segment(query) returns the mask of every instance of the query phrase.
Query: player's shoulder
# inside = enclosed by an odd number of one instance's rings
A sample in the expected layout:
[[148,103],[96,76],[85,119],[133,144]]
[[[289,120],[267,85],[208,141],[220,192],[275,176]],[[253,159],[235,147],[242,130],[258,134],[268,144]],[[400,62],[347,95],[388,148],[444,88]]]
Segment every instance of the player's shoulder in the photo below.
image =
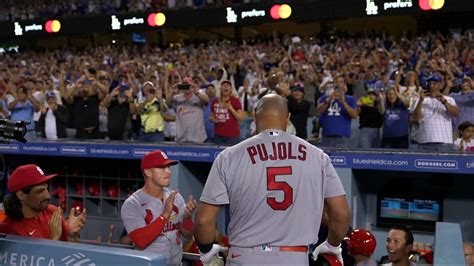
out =
[[18,235],[20,234],[18,231],[19,226],[21,226],[21,222],[20,221],[16,221],[8,217],[6,219],[1,222],[0,223],[0,233],[9,234],[14,234]]
[[306,147],[306,151],[310,154],[314,156],[314,158],[320,160],[324,160],[329,157],[322,149],[307,141],[296,136],[291,135],[292,137],[293,142],[304,145]]
[[327,167],[328,166],[331,164],[331,159],[329,155],[321,149],[313,145],[314,150],[317,157],[317,159],[322,165],[323,166]]
[[143,193],[141,189],[139,189],[136,191],[128,197],[125,201],[123,205],[136,205],[141,203],[143,196],[144,193]]

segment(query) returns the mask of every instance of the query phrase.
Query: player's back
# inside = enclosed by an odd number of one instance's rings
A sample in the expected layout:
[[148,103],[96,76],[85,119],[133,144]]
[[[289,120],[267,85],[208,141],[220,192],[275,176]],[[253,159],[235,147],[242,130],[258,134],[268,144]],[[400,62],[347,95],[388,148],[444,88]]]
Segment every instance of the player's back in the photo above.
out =
[[[229,235],[231,244],[235,246],[250,247],[266,244],[277,246],[297,246],[306,245],[317,240],[326,188],[326,182],[323,178],[323,171],[327,171],[329,159],[321,150],[303,140],[279,130],[268,130],[237,145],[223,151],[216,160],[210,175],[219,175],[227,191],[230,204],[230,214]],[[203,193],[203,201],[207,202],[208,183]]]

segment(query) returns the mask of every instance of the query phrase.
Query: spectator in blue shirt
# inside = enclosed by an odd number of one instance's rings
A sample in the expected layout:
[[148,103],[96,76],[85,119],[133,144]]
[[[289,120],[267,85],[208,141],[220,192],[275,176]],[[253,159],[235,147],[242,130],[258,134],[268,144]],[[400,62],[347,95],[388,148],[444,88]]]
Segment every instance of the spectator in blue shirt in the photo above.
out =
[[320,122],[323,129],[322,132],[322,139],[321,146],[330,147],[350,147],[351,127],[351,120],[358,117],[356,102],[352,96],[346,95],[347,87],[343,76],[339,76],[335,78],[336,87],[333,93],[329,96],[325,95],[320,98],[316,110],[320,118]]
[[[459,80],[461,83],[461,91],[457,92],[452,92],[448,94],[456,101],[459,108],[459,116],[453,119],[453,129],[457,129],[460,124],[465,121],[470,121],[468,122],[474,123],[474,90],[472,90],[473,84],[472,80],[468,77],[464,77],[463,79]],[[444,92],[446,96],[451,88],[457,85],[453,80],[450,80]]]
[[387,91],[385,108],[381,111],[384,113],[384,122],[381,147],[383,148],[402,149],[407,149],[409,146],[408,138],[409,130],[409,118],[410,114],[408,109],[409,103],[407,99],[402,97],[398,97],[397,93],[395,88],[392,88]]
[[40,105],[36,99],[32,95],[32,91],[25,87],[19,87],[17,90],[13,89],[9,89],[9,92],[15,97],[12,101],[8,103],[8,108],[11,113],[11,120],[17,121],[20,120],[31,122],[27,126],[28,133],[25,135],[26,139],[35,137],[33,118],[34,112],[40,111]]

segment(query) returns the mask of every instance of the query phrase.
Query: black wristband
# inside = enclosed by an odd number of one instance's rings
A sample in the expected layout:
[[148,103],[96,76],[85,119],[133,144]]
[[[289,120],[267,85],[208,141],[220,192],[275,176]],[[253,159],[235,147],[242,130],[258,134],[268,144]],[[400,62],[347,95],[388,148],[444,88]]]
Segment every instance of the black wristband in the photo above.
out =
[[201,253],[207,253],[212,249],[213,245],[212,243],[208,244],[202,244],[196,241],[197,243],[198,248]]

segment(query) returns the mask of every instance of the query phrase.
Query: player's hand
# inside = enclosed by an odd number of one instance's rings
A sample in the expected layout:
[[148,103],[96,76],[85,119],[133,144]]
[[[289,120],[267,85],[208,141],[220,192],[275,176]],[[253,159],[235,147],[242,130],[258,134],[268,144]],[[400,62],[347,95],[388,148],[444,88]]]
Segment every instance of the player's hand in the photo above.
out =
[[62,210],[59,206],[53,213],[49,222],[50,232],[50,239],[54,240],[58,240],[61,238],[62,232]]
[[212,248],[209,252],[205,253],[201,253],[200,251],[200,258],[201,262],[205,265],[207,265],[218,257],[219,252],[223,252],[228,251],[228,248],[215,244],[214,243]]
[[312,253],[312,257],[314,261],[316,261],[320,253],[327,253],[335,255],[338,260],[343,264],[343,261],[341,253],[342,251],[341,245],[340,245],[337,247],[335,247],[328,243],[327,240],[326,240],[315,248],[315,249]]
[[86,209],[83,209],[81,213],[77,216],[74,214],[76,214],[76,210],[75,208],[71,208],[67,221],[68,229],[68,235],[73,236],[77,235],[84,226],[85,225],[87,216]]
[[197,204],[196,200],[194,200],[192,195],[190,195],[189,198],[188,203],[187,201],[185,211],[184,218],[185,220],[188,219],[192,218],[192,216],[195,210],[196,210]]
[[170,217],[173,209],[173,204],[176,196],[178,192],[179,191],[174,191],[176,192],[171,193],[166,200],[165,206],[162,215],[164,217],[167,219]]

